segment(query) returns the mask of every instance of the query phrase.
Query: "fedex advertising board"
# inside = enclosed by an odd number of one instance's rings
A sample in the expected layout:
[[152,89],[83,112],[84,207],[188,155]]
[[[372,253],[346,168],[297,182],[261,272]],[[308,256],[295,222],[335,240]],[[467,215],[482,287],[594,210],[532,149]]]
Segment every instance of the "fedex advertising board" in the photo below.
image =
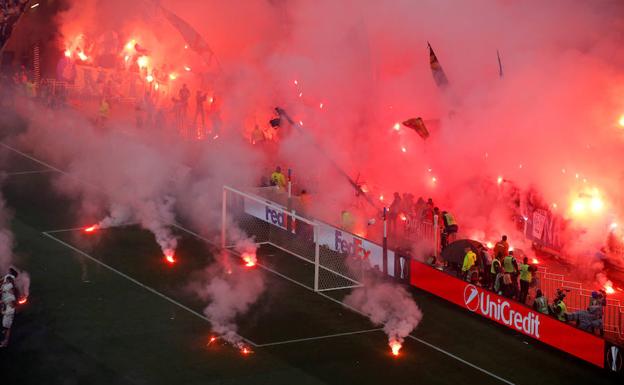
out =
[[[327,247],[332,250],[353,258],[361,259],[365,259],[369,261],[371,267],[377,267],[380,271],[384,271],[383,266],[383,248],[379,245],[362,238],[328,225],[321,224],[319,230],[319,244]],[[388,266],[394,267],[394,251],[387,250]],[[394,276],[394,268],[388,268],[388,275]]]
[[244,211],[248,214],[281,228],[287,231],[287,224],[288,216],[286,211],[275,206],[259,202],[245,197],[244,200]]
[[528,307],[452,276],[419,262],[412,260],[410,282],[414,286],[438,296],[479,315],[497,322],[510,328],[600,367],[604,367],[605,341],[599,337],[583,331],[547,315],[535,311]]

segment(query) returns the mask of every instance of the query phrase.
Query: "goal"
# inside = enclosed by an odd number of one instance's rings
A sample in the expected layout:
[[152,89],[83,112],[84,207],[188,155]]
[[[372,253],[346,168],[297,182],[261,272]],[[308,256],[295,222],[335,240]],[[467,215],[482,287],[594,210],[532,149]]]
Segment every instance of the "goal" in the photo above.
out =
[[223,189],[221,234],[221,247],[235,251],[237,242],[251,238],[257,246],[258,265],[299,283],[315,291],[325,291],[352,288],[360,286],[361,278],[365,267],[365,260],[336,248],[327,235],[334,228],[319,221],[304,217],[296,211],[300,207],[293,198],[288,198],[286,192],[280,192],[273,187],[261,189],[256,193],[244,192],[225,185]]

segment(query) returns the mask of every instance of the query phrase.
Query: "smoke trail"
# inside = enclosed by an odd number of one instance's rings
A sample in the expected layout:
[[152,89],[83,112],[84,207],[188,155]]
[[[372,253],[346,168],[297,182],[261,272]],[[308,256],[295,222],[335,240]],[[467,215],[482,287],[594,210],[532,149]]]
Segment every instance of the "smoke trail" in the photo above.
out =
[[383,330],[387,334],[390,346],[394,348],[394,343],[402,344],[406,336],[418,326],[423,316],[422,312],[406,289],[394,283],[377,281],[373,278],[367,278],[364,283],[364,286],[354,289],[344,300],[345,304],[354,308],[367,315],[374,324],[379,325],[383,325]]
[[244,315],[258,299],[265,290],[265,282],[260,273],[254,269],[241,268],[240,263],[231,263],[229,255],[225,250],[219,257],[218,261],[208,267],[188,287],[203,300],[209,302],[208,306],[204,309],[204,313],[210,321],[213,331],[230,343],[236,346],[240,346],[242,339],[237,333],[236,317]]

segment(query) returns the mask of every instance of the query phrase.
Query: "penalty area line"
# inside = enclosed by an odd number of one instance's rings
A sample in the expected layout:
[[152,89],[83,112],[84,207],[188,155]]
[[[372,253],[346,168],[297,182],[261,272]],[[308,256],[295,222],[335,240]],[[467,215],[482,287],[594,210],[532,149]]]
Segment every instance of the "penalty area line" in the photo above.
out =
[[[206,321],[210,323],[210,321],[207,317],[200,313],[163,294],[160,292],[146,285],[126,274],[120,271],[92,256],[70,244],[59,239],[47,232],[43,232],[42,234],[51,239],[61,244],[88,259],[113,272],[130,281],[148,291],[173,304]],[[237,334],[242,340],[254,347],[259,347],[256,343],[238,334]]]
[[[504,383],[511,385],[515,385],[514,383],[499,376],[470,362],[465,360],[460,357],[424,340],[409,334],[407,337],[428,347],[437,351],[470,367]],[[257,266],[265,270],[283,278],[292,283],[314,292],[314,289],[308,286],[286,276],[258,262]],[[343,302],[328,295],[322,292],[315,292],[318,294],[326,298],[363,316],[368,318],[366,314],[348,305]],[[208,242],[214,244],[209,240],[194,232],[174,222],[173,226],[192,235],[193,235],[200,239]]]
[[384,328],[376,328],[372,329],[364,330],[349,332],[339,333],[327,335],[311,337],[303,338],[281,341],[262,344],[257,345],[257,347],[265,347],[281,345],[301,342],[314,341],[324,339],[361,334],[373,332],[382,331]]
[[4,174],[8,177],[14,176],[29,175],[38,174],[51,173],[58,172],[58,171],[50,169],[46,169],[48,170],[36,170],[26,171],[12,172],[8,172]]
[[25,153],[11,146],[10,146],[3,142],[0,142],[0,145],[20,155],[48,168],[51,170],[62,173],[66,173],[64,171],[36,158]]

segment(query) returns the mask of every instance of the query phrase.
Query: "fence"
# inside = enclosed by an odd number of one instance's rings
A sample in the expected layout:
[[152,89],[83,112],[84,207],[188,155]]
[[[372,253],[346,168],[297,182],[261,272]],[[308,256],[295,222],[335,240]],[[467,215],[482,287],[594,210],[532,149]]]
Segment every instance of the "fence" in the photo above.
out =
[[[564,289],[566,296],[565,301],[568,311],[572,312],[587,309],[591,299],[591,290],[583,288],[581,283],[566,280],[564,275],[552,273],[541,269],[536,274],[539,281],[538,286],[549,300],[555,299],[557,289]],[[604,310],[604,314],[603,318],[605,334],[610,337],[620,340],[624,339],[624,307],[619,300],[611,299],[607,299],[607,304]]]

